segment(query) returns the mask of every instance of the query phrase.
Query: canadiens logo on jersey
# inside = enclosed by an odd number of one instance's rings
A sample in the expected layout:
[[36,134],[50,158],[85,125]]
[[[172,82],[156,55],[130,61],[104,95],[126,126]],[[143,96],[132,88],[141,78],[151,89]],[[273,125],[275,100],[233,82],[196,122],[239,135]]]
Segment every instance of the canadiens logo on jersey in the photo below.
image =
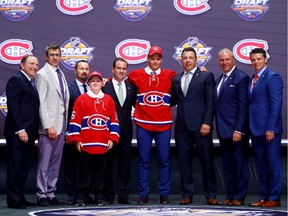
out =
[[0,109],[1,111],[4,115],[5,117],[7,114],[7,110],[8,112],[7,105],[7,100],[6,93],[5,91],[1,97],[0,95]]
[[94,47],[89,47],[89,45],[78,37],[71,37],[71,38],[63,43],[61,47],[61,52],[62,56],[61,61],[64,66],[68,69],[70,70],[74,70],[75,66],[76,63],[80,60],[86,60],[88,63],[92,61],[94,56],[92,54],[93,49],[94,51]]
[[147,16],[147,15],[152,9],[152,8],[151,4],[152,0],[117,0],[115,6],[114,4],[114,9],[118,12],[119,12],[122,17],[127,20],[132,21],[138,21],[142,19]]
[[88,12],[92,10],[93,8],[93,7],[90,2],[92,1],[90,0],[56,0],[56,5],[59,10],[63,13],[69,15],[80,15]]
[[86,119],[87,122],[87,126],[91,129],[96,130],[108,130],[109,128],[109,118],[106,117],[100,114],[94,114],[90,116],[89,117],[84,119],[84,123]]
[[201,14],[209,10],[210,8],[209,3],[208,5],[208,0],[184,0],[186,1],[180,0],[175,0],[173,1],[175,9],[179,12],[186,15],[196,15]]
[[0,59],[5,62],[11,64],[19,64],[22,58],[27,55],[31,55],[32,53],[33,45],[31,41],[19,39],[10,39],[5,41],[0,44]]
[[32,3],[35,1],[33,0],[1,0],[0,3],[0,10],[4,16],[5,17],[10,20],[13,21],[20,21],[28,17],[34,9],[34,7]]
[[127,39],[123,41],[122,41],[116,46],[115,50],[115,54],[117,57],[121,57],[127,61],[129,65],[130,64],[137,64],[142,63],[147,61],[148,53],[149,50],[151,46],[149,41],[137,39]]
[[266,55],[267,59],[270,57],[267,51],[269,47],[267,41],[255,39],[244,39],[235,44],[235,45],[233,48],[233,54],[237,60],[245,64],[251,64],[250,57],[250,52],[255,48],[262,48],[266,51]]
[[267,3],[268,3],[269,0],[234,0],[234,4],[231,7],[231,9],[237,13],[242,19],[249,21],[255,21],[263,17],[266,12],[267,12],[269,8]]
[[163,105],[167,105],[169,106],[170,99],[170,95],[168,94],[156,91],[149,91],[149,92],[141,94],[138,94],[138,101],[140,105],[144,105],[152,107],[157,107]]
[[204,42],[193,36],[194,37],[188,37],[187,40],[183,41],[180,45],[175,47],[176,50],[173,56],[174,59],[180,63],[180,65],[182,65],[181,58],[181,54],[184,48],[189,47],[191,47],[195,49],[197,56],[197,64],[200,68],[201,67],[207,64],[211,58],[211,56],[210,52],[212,48],[212,47],[207,46]]

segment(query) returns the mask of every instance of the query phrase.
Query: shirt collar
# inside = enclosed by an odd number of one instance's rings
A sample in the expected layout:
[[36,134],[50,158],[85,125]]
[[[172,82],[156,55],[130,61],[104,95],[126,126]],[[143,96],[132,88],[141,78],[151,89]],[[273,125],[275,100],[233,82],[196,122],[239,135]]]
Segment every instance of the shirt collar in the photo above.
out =
[[267,66],[266,66],[263,68],[258,72],[255,73],[259,76],[257,77],[260,77],[264,71],[265,69],[266,71]]
[[157,75],[160,74],[161,70],[159,67],[156,71],[153,71],[148,65],[145,69],[145,72],[150,75],[152,71],[153,72],[156,72]]
[[27,78],[30,82],[31,80],[31,78],[22,70],[20,70]]
[[100,99],[104,97],[104,94],[101,89],[100,91],[97,95],[90,90],[86,93],[91,97],[94,98],[99,98]]

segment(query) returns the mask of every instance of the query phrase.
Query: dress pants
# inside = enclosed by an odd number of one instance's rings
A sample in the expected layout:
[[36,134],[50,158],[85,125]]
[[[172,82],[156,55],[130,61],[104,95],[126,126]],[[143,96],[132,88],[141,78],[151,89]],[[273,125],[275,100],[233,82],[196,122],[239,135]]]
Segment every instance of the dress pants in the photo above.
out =
[[193,166],[193,156],[194,144],[195,144],[199,157],[202,170],[204,193],[207,199],[216,197],[216,180],[214,168],[213,151],[213,146],[212,135],[211,133],[206,136],[202,137],[199,131],[193,132],[189,131],[186,127],[186,130],[179,132],[175,132],[175,138],[178,155],[179,166],[181,178],[182,197],[185,198],[187,197],[192,198],[194,191]]
[[98,200],[103,200],[104,198],[103,191],[104,179],[104,175],[107,156],[107,152],[106,154],[89,154],[83,151],[78,155],[77,168],[77,179],[76,183],[77,187],[76,192],[77,190],[77,199],[81,199],[85,202],[89,201],[90,197],[90,194],[94,194],[96,202]]
[[267,200],[280,201],[281,195],[282,184],[281,155],[281,134],[275,134],[275,139],[271,142],[266,142],[266,136],[251,136],[252,144],[254,151],[255,158],[255,162],[260,182],[260,199]]
[[37,181],[36,194],[39,200],[41,198],[46,198],[51,199],[55,197],[56,186],[58,179],[61,162],[64,142],[65,133],[63,129],[62,132],[58,135],[57,139],[53,140],[49,139],[48,134],[40,134],[38,146],[38,158],[37,177]]
[[232,138],[225,139],[219,136],[222,161],[223,177],[225,183],[226,191],[226,195],[225,199],[230,200],[238,200],[244,202],[247,192],[249,180],[248,154],[249,140],[249,136],[243,136],[241,141],[237,142],[233,142]]
[[13,136],[6,136],[7,148],[7,176],[6,180],[7,190],[7,204],[9,205],[20,202],[24,203],[25,199],[24,195],[25,185],[28,175],[32,159],[33,158],[34,140],[30,140],[26,143],[21,142],[17,134]]

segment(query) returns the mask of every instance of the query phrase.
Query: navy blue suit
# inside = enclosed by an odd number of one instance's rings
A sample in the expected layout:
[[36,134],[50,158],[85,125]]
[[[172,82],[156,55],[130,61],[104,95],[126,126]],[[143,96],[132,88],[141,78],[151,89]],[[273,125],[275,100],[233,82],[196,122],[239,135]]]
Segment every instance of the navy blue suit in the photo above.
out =
[[[64,172],[65,172],[64,179],[66,187],[67,194],[69,199],[72,201],[76,198],[76,175],[78,152],[76,149],[75,145],[65,143],[63,151]],[[70,96],[68,112],[68,126],[70,120],[73,108],[75,101],[81,94],[77,83],[75,79],[68,87]]]
[[[6,138],[8,154],[7,167],[7,204],[12,205],[17,203],[21,203],[25,204],[26,201],[24,195],[25,185],[32,158],[33,158],[33,152],[35,141],[38,137],[39,123],[39,105],[40,107],[39,97],[36,88],[34,88],[29,80],[20,70],[16,75],[9,79],[6,87],[7,105],[8,111],[5,123],[4,134]],[[16,132],[24,129],[28,135],[28,143],[22,143],[17,133]]]
[[[249,114],[249,119],[252,143],[254,150],[255,160],[260,182],[260,199],[267,201],[267,200],[280,201],[282,180],[281,161],[281,145],[282,123],[281,113],[283,101],[283,82],[279,74],[271,70],[267,67],[259,78],[252,92],[250,91],[251,87],[251,83],[254,76],[251,79],[249,87],[249,93],[248,93],[250,101]],[[266,131],[274,131],[275,138],[271,142],[267,142],[265,135]]]
[[[248,108],[248,87],[250,78],[247,74],[235,68],[221,87],[217,97],[217,91],[218,85],[221,83],[222,75],[216,81],[216,87],[214,92],[215,106],[215,120],[217,133],[220,143],[223,172],[223,177],[227,193],[225,199],[232,201],[233,200],[244,202],[247,191],[248,183],[249,179],[247,150],[249,145]],[[238,142],[233,142],[233,133],[236,131],[242,134],[242,139]]]
[[108,81],[102,89],[103,92],[110,95],[114,100],[119,121],[120,131],[120,136],[119,143],[112,148],[108,153],[107,159],[105,179],[104,190],[106,201],[113,203],[115,195],[114,183],[113,170],[113,162],[116,157],[117,159],[117,188],[118,200],[128,200],[130,192],[130,154],[131,144],[133,132],[133,126],[131,116],[131,112],[132,108],[135,104],[137,95],[137,91],[135,86],[126,81],[125,80],[126,90],[127,94],[122,108],[119,102],[112,81]]
[[[186,97],[184,95],[181,86],[181,78],[183,74],[182,72],[173,78],[172,101],[171,105],[177,104],[177,114],[175,122],[175,138],[178,154],[180,174],[181,174],[181,185],[183,198],[187,197],[192,198],[194,191],[193,171],[192,160],[194,143],[198,151],[203,175],[203,182],[204,192],[207,199],[216,197],[216,179],[214,170],[213,155],[212,129],[214,112],[214,94],[215,82],[213,74],[209,72],[201,72],[198,67],[190,81]],[[206,124],[210,126],[211,130],[209,134],[201,137],[200,130],[202,124]]]

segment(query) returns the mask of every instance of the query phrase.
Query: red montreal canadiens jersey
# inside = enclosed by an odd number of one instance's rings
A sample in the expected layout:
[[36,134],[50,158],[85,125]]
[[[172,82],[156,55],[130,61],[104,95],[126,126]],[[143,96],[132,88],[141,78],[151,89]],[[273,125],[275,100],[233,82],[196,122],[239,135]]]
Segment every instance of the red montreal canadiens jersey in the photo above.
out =
[[128,81],[135,85],[138,89],[137,100],[135,108],[134,119],[135,123],[145,129],[151,131],[156,131],[160,132],[171,128],[172,124],[172,114],[170,106],[170,102],[171,94],[170,94],[172,83],[172,79],[177,73],[171,70],[161,69],[161,73],[154,75],[147,74],[144,68],[143,69],[135,70],[131,72],[128,76]]
[[87,93],[79,96],[76,100],[74,105],[72,114],[69,126],[68,139],[70,143],[82,142],[83,146],[81,150],[86,152],[90,154],[103,154],[107,152],[109,139],[114,143],[118,143],[119,137],[119,126],[116,111],[115,105],[113,99],[109,95],[105,94],[103,98],[92,98]]

